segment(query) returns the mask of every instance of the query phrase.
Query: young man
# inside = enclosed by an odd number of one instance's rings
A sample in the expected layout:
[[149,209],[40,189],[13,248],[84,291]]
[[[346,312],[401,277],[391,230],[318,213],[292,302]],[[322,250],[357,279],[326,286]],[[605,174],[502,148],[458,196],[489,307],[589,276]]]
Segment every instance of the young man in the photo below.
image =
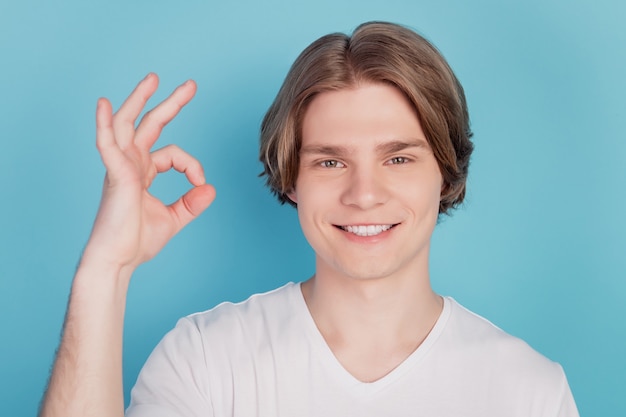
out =
[[[463,201],[471,150],[469,122],[463,91],[455,76],[435,48],[414,32],[393,24],[371,23],[360,26],[350,37],[336,33],[319,39],[307,48],[296,61],[262,124],[261,155],[268,184],[279,200],[297,206],[301,226],[316,255],[316,273],[306,282],[288,285],[238,304],[225,303],[209,311],[183,318],[156,348],[138,377],[127,416],[227,416],[578,416],[562,368],[452,300],[435,294],[430,285],[428,263],[430,239],[438,217]],[[196,85],[188,81],[146,116],[135,130],[135,121],[157,85],[156,75],[146,77],[113,117],[108,100],[99,100],[97,112],[97,144],[107,171],[101,207],[74,282],[62,341],[41,416],[123,416],[121,339],[126,290],[134,267],[152,257],[177,232],[210,204],[216,192],[205,182],[200,163],[174,146],[149,153],[161,130],[193,96]],[[172,168],[185,173],[194,188],[168,208],[146,191],[156,174]]]

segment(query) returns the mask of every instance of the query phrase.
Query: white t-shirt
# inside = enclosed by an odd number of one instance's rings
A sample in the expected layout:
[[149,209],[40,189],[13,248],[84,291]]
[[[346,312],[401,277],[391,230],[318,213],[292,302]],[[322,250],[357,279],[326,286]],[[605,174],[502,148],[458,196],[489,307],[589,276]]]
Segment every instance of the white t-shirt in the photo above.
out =
[[155,349],[146,363],[132,392],[131,404],[127,411],[127,417],[188,417],[231,416],[298,417],[302,416],[339,417],[448,416],[461,417],[509,417],[524,416],[577,417],[578,413],[562,368],[539,354],[522,341],[507,334],[486,320],[468,311],[451,298],[444,298],[443,311],[428,337],[403,363],[381,379],[370,383],[360,382],[345,370],[334,356],[318,330],[308,310],[298,284],[291,283],[271,292],[257,295],[240,304],[224,303],[211,310],[183,318]]

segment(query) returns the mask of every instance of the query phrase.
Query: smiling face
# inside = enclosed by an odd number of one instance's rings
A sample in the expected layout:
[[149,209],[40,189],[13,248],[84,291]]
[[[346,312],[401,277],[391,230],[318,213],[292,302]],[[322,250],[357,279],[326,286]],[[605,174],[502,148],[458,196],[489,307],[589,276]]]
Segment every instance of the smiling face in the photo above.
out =
[[386,84],[362,84],[355,88],[321,93],[310,102],[303,121],[299,171],[295,189],[289,196],[297,205],[299,217],[304,234],[316,253],[316,274],[332,274],[350,278],[371,279],[397,275],[402,276],[428,275],[428,256],[430,239],[437,220],[442,182],[441,173],[412,106],[399,90]]

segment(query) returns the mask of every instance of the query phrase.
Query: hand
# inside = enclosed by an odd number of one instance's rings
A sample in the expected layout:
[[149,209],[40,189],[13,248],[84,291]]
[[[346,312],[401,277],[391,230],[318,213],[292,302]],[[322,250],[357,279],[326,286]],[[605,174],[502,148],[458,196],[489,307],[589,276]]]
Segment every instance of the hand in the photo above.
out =
[[[108,267],[134,269],[137,265],[150,259],[180,230],[210,205],[215,196],[214,187],[206,184],[202,167],[198,161],[178,147],[171,145],[150,153],[162,130],[195,95],[196,84],[190,80],[180,86],[166,99],[145,115],[136,129],[135,122],[148,100],[157,89],[158,77],[154,74],[150,74],[140,82],[114,116],[109,100],[102,98],[98,101],[96,116],[97,126],[97,147],[106,168],[106,174],[101,203],[91,236],[83,256],[83,262],[94,261]],[[147,191],[157,174],[167,171],[172,168],[184,174],[194,187],[168,207]]]

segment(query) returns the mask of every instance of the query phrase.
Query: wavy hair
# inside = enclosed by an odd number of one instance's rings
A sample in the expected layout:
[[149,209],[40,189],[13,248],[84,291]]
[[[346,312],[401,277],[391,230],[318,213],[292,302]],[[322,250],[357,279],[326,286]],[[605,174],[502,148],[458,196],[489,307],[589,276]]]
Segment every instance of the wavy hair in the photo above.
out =
[[444,181],[438,213],[445,214],[464,200],[470,158],[473,148],[466,101],[462,86],[441,54],[430,42],[410,29],[397,24],[382,22],[369,22],[361,25],[350,36],[340,33],[326,35],[313,42],[296,59],[274,101],[268,110],[261,125],[260,148],[260,159],[263,164],[266,183],[281,203],[294,204],[287,195],[294,188],[298,174],[302,122],[309,103],[318,93],[355,87],[361,83],[385,83],[399,89],[408,99],[415,109],[424,132],[436,159]]

